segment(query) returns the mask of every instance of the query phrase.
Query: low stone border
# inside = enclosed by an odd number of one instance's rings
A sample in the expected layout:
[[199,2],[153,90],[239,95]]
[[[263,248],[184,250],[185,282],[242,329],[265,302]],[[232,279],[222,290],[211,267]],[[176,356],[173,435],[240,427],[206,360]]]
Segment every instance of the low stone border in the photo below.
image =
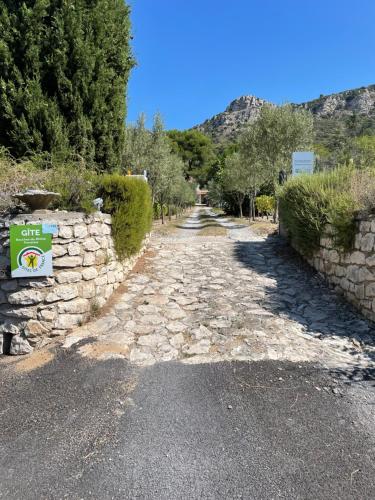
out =
[[[107,214],[88,215],[77,212],[47,212],[43,213],[25,214],[0,219],[0,353],[23,354],[31,352],[33,348],[44,345],[53,337],[65,334],[74,327],[87,321],[107,300],[132,268],[141,253],[121,262],[117,258],[111,233],[111,216]],[[37,224],[48,223],[58,224],[58,234],[53,237],[53,260],[54,272],[52,277],[10,279],[9,243],[9,225]]]
[[322,274],[329,283],[334,287],[335,291],[342,295],[366,317],[375,322],[375,216],[363,216],[357,220],[357,230],[353,249],[346,253],[335,246],[332,227],[328,225],[323,236],[320,241],[320,249],[313,256],[307,260],[316,270]]

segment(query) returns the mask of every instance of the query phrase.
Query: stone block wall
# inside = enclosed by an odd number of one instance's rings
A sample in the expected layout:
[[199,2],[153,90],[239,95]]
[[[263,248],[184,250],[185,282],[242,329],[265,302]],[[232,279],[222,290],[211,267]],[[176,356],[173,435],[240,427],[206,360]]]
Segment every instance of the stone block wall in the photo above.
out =
[[[34,347],[42,346],[53,337],[65,334],[75,326],[84,323],[104,304],[134,265],[138,255],[120,262],[117,258],[111,233],[111,217],[107,214],[86,215],[78,212],[47,212],[41,213],[25,214],[0,219],[0,353],[23,354],[31,352]],[[38,224],[47,223],[58,224],[58,234],[53,237],[52,244],[54,276],[46,277],[24,278],[10,279],[9,225]]]
[[308,261],[316,270],[323,274],[329,283],[365,316],[375,322],[375,217],[369,216],[356,221],[357,229],[355,238],[354,247],[352,251],[345,253],[335,247],[332,236],[332,228],[327,226],[325,235],[321,238],[319,251]]

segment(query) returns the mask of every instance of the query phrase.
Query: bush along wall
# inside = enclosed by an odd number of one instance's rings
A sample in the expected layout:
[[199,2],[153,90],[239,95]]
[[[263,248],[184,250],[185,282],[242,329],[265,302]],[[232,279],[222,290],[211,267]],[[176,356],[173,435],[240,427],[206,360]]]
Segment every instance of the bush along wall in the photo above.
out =
[[144,180],[120,175],[121,174],[109,174],[101,177],[99,184],[99,195],[103,198],[104,202],[103,211],[112,215],[112,227],[115,244],[115,249],[119,258],[122,259],[133,255],[139,251],[146,235],[151,229],[153,209],[152,204],[151,191],[148,185]]
[[375,200],[373,195],[375,182],[372,171],[368,172],[338,169],[337,171],[300,177],[288,181],[280,194],[280,219],[293,245],[317,271],[321,273],[335,290],[342,295],[368,318],[375,322],[375,217],[372,213]]
[[304,256],[312,256],[315,251],[319,249],[320,241],[326,225],[331,224],[333,231],[333,237],[336,246],[344,251],[349,251],[353,246],[355,234],[355,216],[359,209],[371,209],[371,207],[366,207],[364,202],[355,190],[351,190],[358,176],[363,174],[352,169],[346,168],[340,168],[333,171],[320,173],[312,175],[303,175],[290,179],[279,193],[279,205],[282,222],[295,246]]

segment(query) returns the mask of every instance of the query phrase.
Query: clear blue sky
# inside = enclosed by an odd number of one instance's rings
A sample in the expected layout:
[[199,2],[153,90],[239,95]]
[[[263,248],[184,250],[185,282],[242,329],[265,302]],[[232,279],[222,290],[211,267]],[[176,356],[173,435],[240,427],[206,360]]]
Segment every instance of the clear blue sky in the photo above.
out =
[[325,94],[375,83],[375,0],[129,0],[132,9],[133,49],[138,65],[133,71],[128,90],[128,122],[134,122],[141,111],[149,117],[158,111],[162,114],[167,128],[188,128],[223,110],[235,98],[249,93],[277,103],[306,101]]

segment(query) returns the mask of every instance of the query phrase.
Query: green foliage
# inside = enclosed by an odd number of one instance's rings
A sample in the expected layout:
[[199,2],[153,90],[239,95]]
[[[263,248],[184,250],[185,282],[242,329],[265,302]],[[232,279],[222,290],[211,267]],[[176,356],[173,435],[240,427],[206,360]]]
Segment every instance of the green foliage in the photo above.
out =
[[320,170],[325,169],[331,169],[340,164],[349,164],[352,158],[358,167],[369,167],[375,163],[367,161],[373,158],[371,142],[375,134],[375,117],[353,113],[343,118],[339,116],[333,117],[315,117],[314,122],[315,140],[316,144],[314,149],[318,155],[318,167]]
[[11,157],[5,148],[0,147],[0,211],[5,211],[9,209],[17,203],[19,203],[12,199],[12,195],[30,188],[43,188],[44,182],[46,177],[45,172],[40,170],[30,161],[17,162],[14,158]]
[[155,217],[160,216],[164,222],[165,211],[157,208],[162,206],[173,207],[179,212],[195,203],[195,194],[193,185],[185,180],[183,160],[172,151],[171,143],[164,128],[161,116],[157,114],[154,118],[152,132],[145,129],[145,118],[141,115],[136,125],[127,128],[126,139],[122,168],[125,172],[129,169],[134,173],[141,174],[146,169],[151,190]]
[[84,162],[71,161],[56,165],[45,171],[45,176],[44,187],[49,190],[60,193],[61,197],[55,202],[55,206],[61,209],[77,211],[83,210],[87,213],[93,212],[95,208],[92,201],[97,197],[97,186],[99,177],[95,170],[87,168]]
[[248,173],[249,171],[248,166],[243,156],[240,153],[236,152],[226,158],[224,168],[222,169],[220,178],[223,190],[230,194],[235,198],[238,206],[240,218],[243,214],[243,203],[249,188],[248,187]]
[[73,2],[56,0],[37,0],[33,1],[5,0],[0,5],[0,143],[7,147],[15,157],[19,158],[34,152],[47,151],[64,159],[72,152],[79,154],[87,162],[97,162],[104,168],[118,167],[123,146],[125,110],[125,93],[129,72],[133,65],[129,44],[130,32],[129,9],[122,0],[77,0]]
[[[259,193],[275,195],[279,171],[282,169],[288,172],[291,164],[292,152],[312,145],[313,125],[312,117],[309,112],[295,109],[289,105],[279,107],[263,106],[256,121],[251,123],[242,133],[237,145],[230,145],[227,150],[222,149],[220,155],[221,167],[210,187],[213,191],[212,199],[230,213],[237,212],[233,202],[237,204],[239,215],[242,216],[243,206],[249,206],[249,217],[255,216],[255,198]],[[275,213],[274,207],[267,206],[263,213]]]
[[210,206],[219,208],[223,206],[224,196],[223,187],[220,181],[216,179],[211,179],[208,183],[209,198],[209,202]]
[[333,228],[335,244],[345,250],[349,250],[352,245],[355,233],[355,224],[354,219],[356,211],[363,207],[355,192],[351,192],[349,187],[352,181],[357,176],[357,172],[353,169],[343,167],[330,171],[323,172],[312,175],[300,175],[289,180],[279,192],[280,212],[283,223],[287,229],[291,238],[303,254],[310,255],[319,248],[320,239],[327,224],[331,224]]
[[214,150],[214,147],[211,139],[198,130],[188,130],[184,131],[172,130],[167,132],[173,152],[182,159],[184,166],[184,172],[186,177],[192,176],[201,186],[206,185],[208,181],[212,176],[215,170],[218,160]]
[[340,249],[349,250],[352,248],[356,231],[355,214],[359,207],[357,202],[351,193],[341,192],[340,194],[333,197],[328,201],[327,218],[328,222],[332,225],[335,231],[334,236],[335,243]]
[[57,192],[62,195],[51,208],[57,207],[61,209],[90,212],[94,210],[93,201],[96,197],[97,187],[97,175],[95,170],[88,168],[82,160],[71,159],[65,162],[52,162],[50,156],[45,154],[33,155],[30,159],[18,162],[12,158],[6,150],[0,148],[0,210],[5,210],[20,202],[11,199],[13,194],[28,189],[45,189]]
[[279,171],[282,169],[289,173],[291,169],[291,158],[293,152],[311,147],[313,136],[313,121],[312,116],[308,111],[296,109],[289,105],[277,107],[267,105],[262,107],[258,119],[250,125],[244,132],[241,138],[240,148],[244,158],[248,157],[253,165],[258,164],[262,169],[264,182],[268,181],[276,188]]
[[363,136],[355,138],[351,141],[351,155],[356,166],[360,168],[368,168],[375,167],[375,136]]
[[149,169],[149,163],[151,160],[150,156],[151,150],[151,140],[152,136],[149,130],[147,130],[145,124],[146,118],[144,114],[141,114],[138,119],[135,125],[130,125],[126,127],[125,136],[125,141],[121,167],[123,172],[126,173],[130,171],[133,173],[142,174],[144,170]]
[[154,219],[161,219],[161,218],[166,216],[168,212],[168,207],[165,205],[162,206],[158,203],[154,203],[153,206],[153,215]]
[[117,174],[106,174],[100,179],[99,188],[99,196],[103,197],[104,203],[103,210],[112,215],[112,220],[116,252],[121,259],[128,257],[136,253],[140,250],[144,237],[151,230],[152,216],[152,204],[150,188],[146,182],[140,179],[124,176]]
[[258,211],[261,215],[268,215],[266,216],[273,214],[273,213],[275,209],[275,197],[266,195],[262,195],[255,198],[255,204]]

